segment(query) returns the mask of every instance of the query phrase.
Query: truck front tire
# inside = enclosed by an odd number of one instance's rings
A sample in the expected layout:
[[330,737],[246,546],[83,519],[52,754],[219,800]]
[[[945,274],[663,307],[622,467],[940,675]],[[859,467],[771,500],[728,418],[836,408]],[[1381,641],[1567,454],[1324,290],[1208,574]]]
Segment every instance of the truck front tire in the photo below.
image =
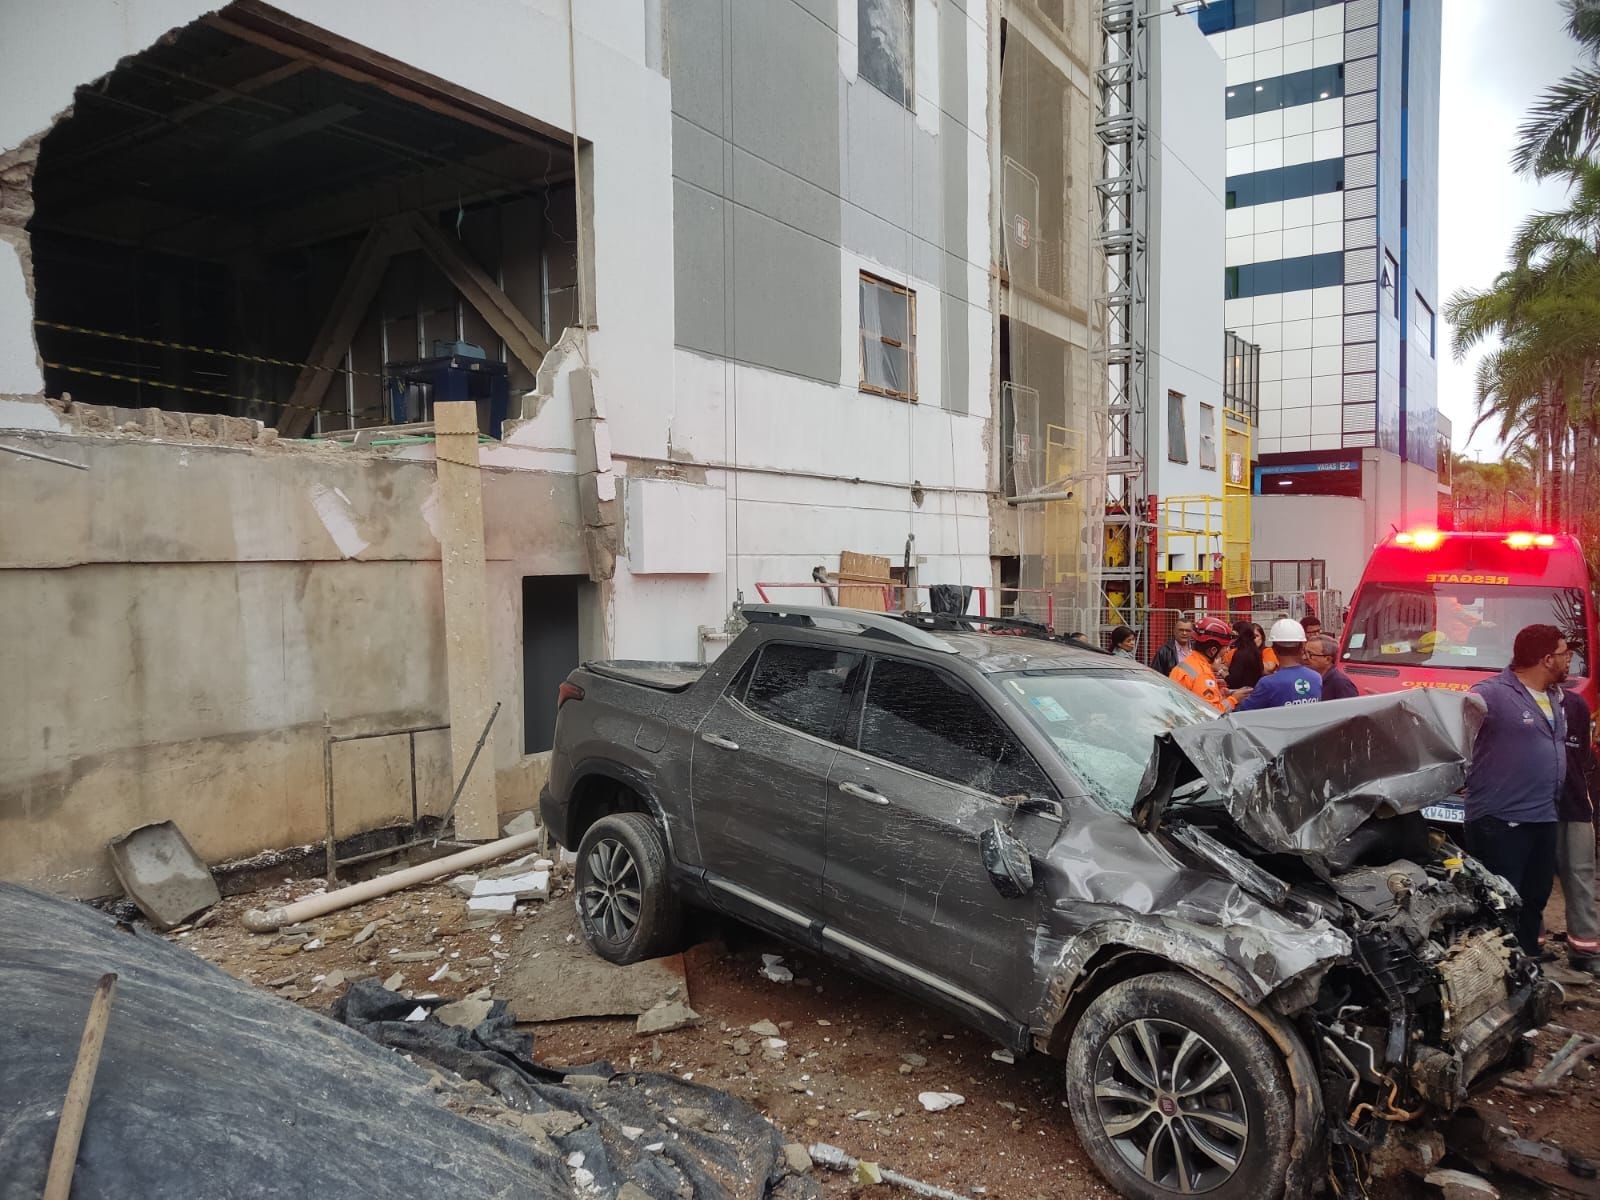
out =
[[679,950],[683,910],[671,887],[668,874],[668,856],[663,837],[650,816],[631,812],[610,815],[593,823],[579,843],[575,876],[575,892],[580,926],[589,948],[606,960],[621,966]]

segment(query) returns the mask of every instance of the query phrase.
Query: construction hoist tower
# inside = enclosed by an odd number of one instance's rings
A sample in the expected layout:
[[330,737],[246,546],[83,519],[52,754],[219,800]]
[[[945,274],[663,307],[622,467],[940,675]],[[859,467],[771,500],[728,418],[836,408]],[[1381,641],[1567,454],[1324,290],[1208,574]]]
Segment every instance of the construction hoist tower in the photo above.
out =
[[1145,425],[1147,405],[1148,274],[1146,248],[1148,221],[1148,94],[1146,16],[1134,0],[1102,0],[1100,26],[1103,48],[1097,75],[1099,109],[1096,130],[1101,149],[1101,171],[1096,183],[1099,208],[1098,246],[1104,255],[1104,276],[1097,300],[1107,387],[1100,438],[1105,472],[1100,620],[1105,624],[1137,624],[1147,606],[1147,544],[1149,530],[1145,478]]

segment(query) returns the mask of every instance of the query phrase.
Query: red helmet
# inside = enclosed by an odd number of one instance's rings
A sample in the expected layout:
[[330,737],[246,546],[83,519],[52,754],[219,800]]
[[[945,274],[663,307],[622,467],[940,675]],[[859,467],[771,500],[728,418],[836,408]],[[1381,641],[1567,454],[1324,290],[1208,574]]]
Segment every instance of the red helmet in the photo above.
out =
[[1224,647],[1232,640],[1233,632],[1226,622],[1216,617],[1205,617],[1198,620],[1193,626],[1192,641],[1196,646],[1213,645]]

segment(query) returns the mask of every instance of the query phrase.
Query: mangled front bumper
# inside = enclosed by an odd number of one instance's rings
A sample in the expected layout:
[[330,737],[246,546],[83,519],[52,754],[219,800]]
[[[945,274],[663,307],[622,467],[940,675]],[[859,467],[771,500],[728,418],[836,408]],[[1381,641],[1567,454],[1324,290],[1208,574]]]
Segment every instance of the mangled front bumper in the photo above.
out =
[[1413,1059],[1412,1084],[1420,1098],[1448,1112],[1461,1107],[1476,1087],[1487,1084],[1504,1072],[1528,1065],[1532,1048],[1522,1035],[1543,1026],[1551,1017],[1557,994],[1557,986],[1538,976],[1465,1024],[1456,1034],[1449,1049],[1427,1046],[1420,1048]]

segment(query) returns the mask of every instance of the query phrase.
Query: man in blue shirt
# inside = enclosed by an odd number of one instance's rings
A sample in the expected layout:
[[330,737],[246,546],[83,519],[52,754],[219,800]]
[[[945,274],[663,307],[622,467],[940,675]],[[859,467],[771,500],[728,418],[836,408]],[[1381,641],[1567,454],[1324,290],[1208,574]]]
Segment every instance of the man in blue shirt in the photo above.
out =
[[1566,772],[1565,718],[1560,684],[1567,678],[1572,652],[1558,628],[1539,623],[1522,629],[1514,638],[1512,662],[1506,670],[1474,685],[1471,691],[1485,702],[1486,714],[1473,746],[1466,782],[1465,848],[1518,892],[1522,902],[1516,938],[1525,952],[1536,957],[1543,910],[1551,894],[1556,865],[1558,807]]
[[1250,694],[1240,703],[1235,711],[1241,712],[1317,702],[1322,695],[1322,677],[1317,671],[1307,666],[1304,661],[1306,634],[1299,621],[1285,618],[1274,622],[1268,635],[1278,662],[1278,669],[1263,677]]

